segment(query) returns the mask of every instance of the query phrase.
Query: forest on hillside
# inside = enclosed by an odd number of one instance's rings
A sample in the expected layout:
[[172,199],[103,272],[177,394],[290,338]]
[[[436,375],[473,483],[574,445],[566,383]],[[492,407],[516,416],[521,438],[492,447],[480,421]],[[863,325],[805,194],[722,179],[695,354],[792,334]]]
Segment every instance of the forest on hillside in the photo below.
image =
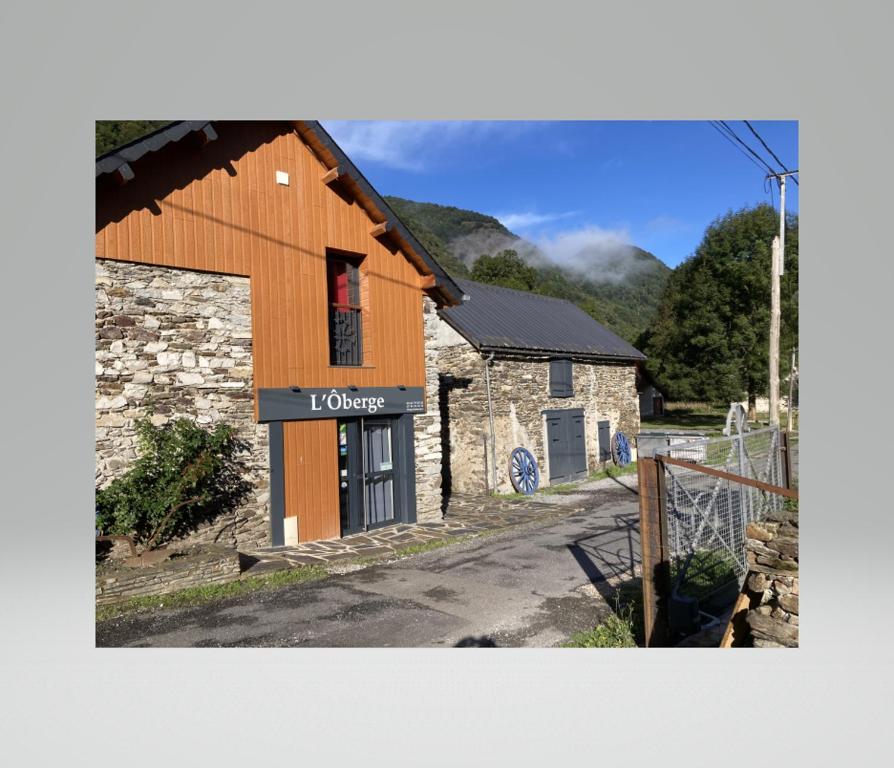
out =
[[657,308],[670,269],[649,252],[632,245],[619,248],[616,254],[603,254],[590,270],[572,269],[555,264],[535,246],[509,231],[494,217],[468,210],[386,196],[385,200],[421,243],[430,251],[449,274],[569,300],[630,342],[634,342],[647,327]]
[[115,121],[103,120],[96,122],[95,134],[96,150],[97,157],[152,132],[170,123],[172,121]]

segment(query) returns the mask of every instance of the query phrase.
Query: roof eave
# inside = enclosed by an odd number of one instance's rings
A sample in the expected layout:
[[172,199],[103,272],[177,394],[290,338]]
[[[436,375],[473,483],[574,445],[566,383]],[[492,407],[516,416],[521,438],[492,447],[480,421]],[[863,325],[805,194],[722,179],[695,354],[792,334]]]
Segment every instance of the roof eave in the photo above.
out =
[[393,224],[394,234],[399,246],[425,271],[435,276],[436,285],[425,291],[441,306],[457,306],[462,303],[463,292],[453,280],[412,234],[397,215],[379,194],[318,121],[291,121],[298,132],[321,158],[329,168],[341,168],[356,188],[358,201],[377,223],[389,222]]
[[585,352],[577,350],[561,349],[552,349],[529,347],[516,347],[482,344],[476,347],[481,352],[498,352],[528,356],[555,356],[559,355],[567,357],[583,358],[595,362],[623,362],[632,364],[647,359],[645,356],[615,355],[608,353]]

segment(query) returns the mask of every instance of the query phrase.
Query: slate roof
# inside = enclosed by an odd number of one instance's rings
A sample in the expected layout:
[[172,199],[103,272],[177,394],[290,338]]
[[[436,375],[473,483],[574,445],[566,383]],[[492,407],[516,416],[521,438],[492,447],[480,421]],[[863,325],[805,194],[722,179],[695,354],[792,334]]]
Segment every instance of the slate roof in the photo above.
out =
[[439,310],[440,316],[479,350],[524,353],[560,353],[597,358],[608,358],[633,361],[646,359],[643,354],[569,301],[522,291],[457,279],[456,283],[469,298],[458,306]]

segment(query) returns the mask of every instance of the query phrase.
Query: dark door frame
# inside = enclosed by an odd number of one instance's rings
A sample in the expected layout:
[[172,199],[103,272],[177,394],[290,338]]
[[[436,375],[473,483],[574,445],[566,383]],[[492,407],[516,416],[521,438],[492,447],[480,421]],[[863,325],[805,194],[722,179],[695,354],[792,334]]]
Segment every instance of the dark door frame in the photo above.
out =
[[[415,492],[415,468],[413,418],[411,413],[399,416],[354,417],[337,420],[346,424],[348,447],[348,529],[342,528],[341,536],[365,532],[400,523],[414,523],[416,519]],[[367,423],[387,423],[391,426],[391,467],[393,519],[376,523],[369,523],[368,504],[366,482],[369,473],[366,466],[366,448],[363,425]],[[360,457],[359,467],[357,461],[351,462],[350,456]]]
[[[368,531],[395,524],[399,522],[398,497],[396,490],[395,465],[397,464],[396,457],[396,444],[397,420],[386,416],[377,418],[360,417],[362,445],[361,446],[363,458],[363,508],[365,520],[365,529]],[[378,426],[388,425],[390,443],[389,450],[391,461],[391,469],[374,472],[367,466],[367,460],[369,453],[368,433],[367,429],[369,425]],[[368,489],[370,482],[385,479],[391,479],[391,487],[392,519],[374,523],[370,523],[369,496]]]

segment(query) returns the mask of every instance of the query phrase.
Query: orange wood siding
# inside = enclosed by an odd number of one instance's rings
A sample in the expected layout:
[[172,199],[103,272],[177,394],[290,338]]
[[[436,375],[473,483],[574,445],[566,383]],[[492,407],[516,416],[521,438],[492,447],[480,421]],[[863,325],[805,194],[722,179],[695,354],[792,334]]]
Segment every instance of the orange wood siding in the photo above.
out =
[[[164,161],[148,156],[132,164],[136,177],[123,187],[106,180],[97,186],[96,257],[248,276],[251,280],[254,387],[425,386],[421,276],[400,251],[393,252],[369,234],[374,224],[361,206],[346,199],[320,181],[327,170],[288,124],[281,122],[214,122],[219,138],[201,148],[188,138],[164,149]],[[338,536],[337,441],[335,421],[290,423],[285,426],[286,515],[299,514],[300,540]],[[362,281],[364,367],[358,368],[329,367],[326,260],[327,247],[363,254]],[[276,170],[289,173],[289,187],[275,183]]]
[[316,421],[285,422],[283,431],[285,464],[288,469],[285,490],[287,512],[300,511],[298,528],[300,541],[309,541],[340,536],[337,430],[335,420],[314,420]]

